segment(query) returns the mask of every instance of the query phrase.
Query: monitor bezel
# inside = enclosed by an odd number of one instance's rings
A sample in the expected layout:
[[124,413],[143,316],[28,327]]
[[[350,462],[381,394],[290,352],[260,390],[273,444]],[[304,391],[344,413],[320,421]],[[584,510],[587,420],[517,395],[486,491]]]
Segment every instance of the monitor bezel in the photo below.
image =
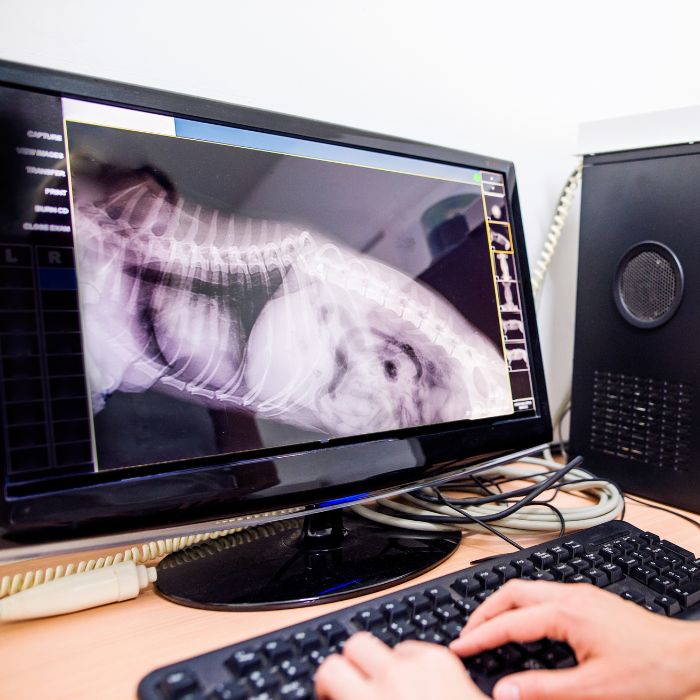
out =
[[[399,492],[464,471],[466,467],[550,441],[551,425],[516,182],[513,163],[507,161],[324,122],[143,87],[0,61],[0,85],[36,90],[45,93],[226,125],[454,165],[498,172],[504,176],[520,279],[527,342],[531,351],[531,372],[536,410],[534,415],[484,419],[445,426],[404,430],[352,439],[332,440],[320,446],[294,446],[233,458],[227,456],[188,468],[142,477],[115,470],[113,476],[103,473],[105,482],[7,499],[4,484],[0,504],[0,549],[53,542],[69,542],[77,538],[108,536],[125,531],[143,531],[194,524],[291,507],[318,508],[341,506],[354,496],[362,499],[389,492]],[[415,455],[415,461],[397,472],[377,474],[361,481],[338,480],[314,491],[255,498],[237,483],[232,471],[246,467],[251,474],[265,463],[301,466],[312,457],[329,463],[354,451],[359,459],[367,459],[364,451],[381,443],[391,456],[392,450]],[[186,485],[185,493],[168,506],[157,498],[164,489]]]

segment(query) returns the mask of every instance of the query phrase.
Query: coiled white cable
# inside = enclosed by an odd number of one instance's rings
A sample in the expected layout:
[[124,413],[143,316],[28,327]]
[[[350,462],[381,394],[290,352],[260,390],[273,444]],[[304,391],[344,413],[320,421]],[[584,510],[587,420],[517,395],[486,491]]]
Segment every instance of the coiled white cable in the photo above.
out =
[[531,274],[532,291],[537,299],[541,292],[545,276],[563,231],[564,226],[573,203],[574,197],[582,178],[583,164],[580,160],[575,169],[568,178],[556,203],[552,221],[540,254]]
[[[591,505],[557,508],[563,517],[566,531],[589,528],[616,518],[623,512],[624,499],[614,484],[605,480],[591,480],[591,475],[583,469],[572,469],[557,486],[561,491],[582,495],[597,501]],[[454,517],[455,512],[445,505],[429,502],[408,494],[392,499],[381,499],[374,504],[352,507],[357,514],[382,524],[414,530],[483,532],[483,526],[467,520],[461,524],[425,522],[400,517],[405,513],[416,517],[441,515]],[[488,522],[501,532],[510,535],[523,535],[559,531],[561,524],[560,517],[546,506],[531,505],[505,518]],[[522,461],[544,468],[536,471],[528,471],[517,467],[501,466],[479,474],[480,478],[486,479],[501,477],[539,484],[554,472],[562,468],[561,464],[548,459],[527,458]],[[501,502],[462,507],[468,514],[478,519],[500,513],[505,508]],[[503,493],[503,499],[508,499],[508,493]],[[449,483],[445,488],[449,490]]]
[[[146,564],[164,556],[187,548],[195,544],[212,540],[240,532],[243,541],[250,541],[269,534],[269,527],[275,528],[287,521],[275,521],[271,524],[254,527],[240,527],[181,537],[155,540],[95,559],[84,560],[54,567],[50,567],[4,576],[0,580],[0,599],[58,579],[77,574],[105,568],[125,562],[132,561],[136,564]],[[295,512],[296,508],[282,511],[275,511],[269,514],[273,516]]]

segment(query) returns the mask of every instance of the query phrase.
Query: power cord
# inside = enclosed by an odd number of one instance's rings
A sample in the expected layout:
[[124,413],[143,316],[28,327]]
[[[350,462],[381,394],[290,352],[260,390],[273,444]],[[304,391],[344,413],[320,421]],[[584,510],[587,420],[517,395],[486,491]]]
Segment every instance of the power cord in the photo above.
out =
[[557,246],[573,203],[574,197],[582,178],[583,163],[581,159],[568,178],[556,203],[551,223],[540,254],[531,274],[531,279],[533,292],[537,298],[541,292],[545,276]]
[[[563,534],[567,531],[585,529],[622,516],[624,512],[624,499],[620,487],[610,480],[597,478],[581,467],[582,459],[578,457],[565,465],[546,458],[528,458],[521,460],[539,468],[532,470],[507,465],[496,467],[482,473],[476,478],[470,477],[449,483],[440,489],[437,496],[434,489],[424,489],[392,499],[381,499],[370,505],[353,506],[353,510],[364,517],[390,526],[431,531],[461,531],[471,533],[493,528],[504,537],[552,532]],[[560,491],[580,494],[595,500],[594,504],[558,508],[547,502]],[[525,482],[525,485],[504,492],[502,487],[514,481]],[[547,491],[553,492],[549,499],[542,498]],[[512,546],[518,546],[513,540],[507,539]]]
[[[292,524],[286,519],[263,525],[226,529],[175,538],[156,540],[102,557],[5,576],[0,579],[0,621],[27,619],[71,612],[136,597],[142,589],[157,579],[156,566],[144,566],[166,555],[186,549],[194,545],[234,535],[237,543],[253,541],[290,528]],[[294,513],[304,509],[296,508],[266,513],[271,516]]]

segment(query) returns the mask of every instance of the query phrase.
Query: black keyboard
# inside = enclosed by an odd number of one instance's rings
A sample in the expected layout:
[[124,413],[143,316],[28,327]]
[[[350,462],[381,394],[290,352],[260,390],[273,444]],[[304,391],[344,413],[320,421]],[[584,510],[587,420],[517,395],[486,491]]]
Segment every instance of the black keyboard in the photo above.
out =
[[[692,619],[700,618],[700,560],[691,552],[624,522],[614,521],[517,552],[497,557],[478,565],[268,634],[155,670],[142,680],[137,691],[140,700],[270,700],[274,698],[301,700],[313,698],[313,676],[316,669],[329,654],[340,651],[346,639],[357,630],[368,630],[391,646],[405,639],[419,639],[445,645],[457,637],[471,612],[506,581],[515,578],[570,582],[587,582],[606,589],[657,614]],[[497,681],[506,674],[528,669],[563,668],[577,663],[569,645],[545,639],[530,644],[509,644],[464,660],[473,680],[488,695]]]

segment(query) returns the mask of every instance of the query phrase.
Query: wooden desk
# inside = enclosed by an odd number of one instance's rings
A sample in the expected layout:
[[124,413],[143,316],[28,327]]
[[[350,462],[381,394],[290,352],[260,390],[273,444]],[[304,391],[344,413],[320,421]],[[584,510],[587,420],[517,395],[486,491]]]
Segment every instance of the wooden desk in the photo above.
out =
[[[135,600],[50,619],[0,625],[0,698],[12,698],[16,700],[98,698],[102,700],[134,698],[139,679],[155,668],[317,616],[338,608],[360,602],[360,598],[308,608],[266,612],[238,613],[203,611],[179,606],[161,599],[151,589]],[[627,521],[643,529],[652,531],[696,553],[700,553],[700,529],[670,514],[628,502]],[[451,558],[430,572],[404,585],[408,586],[467,567],[472,560],[491,554],[511,551],[506,543],[487,533],[465,537],[459,549]],[[550,537],[519,538],[523,546],[531,546]],[[0,575],[28,568],[0,566]]]

